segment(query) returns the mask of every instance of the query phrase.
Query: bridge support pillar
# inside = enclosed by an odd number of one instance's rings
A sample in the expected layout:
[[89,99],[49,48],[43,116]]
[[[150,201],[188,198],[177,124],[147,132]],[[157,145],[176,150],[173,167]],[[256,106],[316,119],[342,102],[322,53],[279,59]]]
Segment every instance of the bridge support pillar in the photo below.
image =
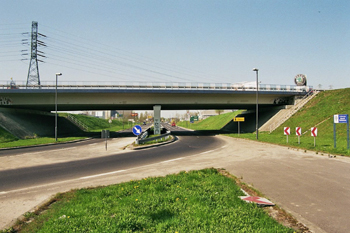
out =
[[154,115],[154,134],[156,135],[161,134],[161,105],[155,105],[154,107],[153,105]]

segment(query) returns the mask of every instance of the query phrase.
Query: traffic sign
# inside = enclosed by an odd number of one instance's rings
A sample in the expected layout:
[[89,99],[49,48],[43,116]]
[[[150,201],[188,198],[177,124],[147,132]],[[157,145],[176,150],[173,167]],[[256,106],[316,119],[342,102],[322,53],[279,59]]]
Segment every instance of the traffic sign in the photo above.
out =
[[232,119],[235,121],[233,122],[244,122],[245,120],[245,118],[243,117],[236,117]]
[[334,148],[336,148],[336,124],[339,123],[346,123],[347,125],[347,149],[349,149],[350,147],[349,130],[349,119],[348,114],[336,114],[338,115],[334,115],[333,133],[334,135]]
[[317,128],[316,127],[312,127],[311,130],[311,136],[316,137],[317,137]]
[[336,114],[338,115],[334,115],[334,123],[348,123],[348,114]]
[[296,127],[296,134],[297,136],[301,136],[301,127]]
[[274,206],[275,204],[270,201],[267,199],[262,197],[254,196],[240,196],[241,199],[247,202],[252,203],[252,202],[257,204],[260,205]]
[[140,125],[136,125],[131,129],[133,130],[133,134],[137,136],[141,134],[142,132],[142,127]]
[[284,135],[290,135],[290,127],[284,127]]

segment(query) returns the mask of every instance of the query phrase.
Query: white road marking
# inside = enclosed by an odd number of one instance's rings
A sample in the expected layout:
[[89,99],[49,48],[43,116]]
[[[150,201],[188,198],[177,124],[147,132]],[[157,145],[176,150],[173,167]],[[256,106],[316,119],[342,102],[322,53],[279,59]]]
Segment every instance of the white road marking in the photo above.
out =
[[206,151],[199,154],[205,154],[210,153],[216,151],[214,150],[208,150],[210,151]]
[[[125,172],[137,169],[148,167],[150,167],[158,164],[171,162],[174,161],[181,160],[188,157],[186,157],[182,157],[178,158],[161,162],[132,168],[125,170],[121,170],[105,173],[98,174],[90,176],[80,177],[80,178],[62,181],[51,183],[40,185],[28,187],[20,189],[13,190],[7,191],[2,191],[1,190],[0,195],[6,195],[4,194],[19,192],[24,191],[28,191],[31,189],[46,187],[50,185],[56,185],[74,181],[86,179],[94,178],[103,176],[116,174],[118,173]],[[203,152],[199,154],[197,154],[190,156],[189,157],[192,157],[198,155],[209,153],[214,151],[216,150],[211,150],[209,151]],[[62,150],[71,149],[71,148],[67,148],[65,149],[60,149]],[[57,151],[61,151],[59,150],[54,150]],[[77,148],[75,147],[74,147],[73,148]]]
[[103,176],[114,174],[122,172],[124,172],[127,170],[120,170],[111,172],[105,173],[103,173],[95,175],[78,178],[81,179],[87,179],[94,178],[98,177]]
[[178,159],[174,159],[161,162],[159,163],[166,163],[179,160],[184,159],[182,158],[176,158]]

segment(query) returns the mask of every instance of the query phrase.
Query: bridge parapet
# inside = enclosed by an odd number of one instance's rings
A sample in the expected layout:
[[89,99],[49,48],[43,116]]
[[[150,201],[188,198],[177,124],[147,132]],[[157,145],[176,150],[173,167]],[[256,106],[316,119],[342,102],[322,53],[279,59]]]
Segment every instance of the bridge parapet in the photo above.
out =
[[[256,91],[256,85],[250,85],[239,83],[204,83],[182,82],[174,82],[172,83],[166,82],[99,82],[61,82],[56,86],[60,89],[135,89],[146,90],[150,89],[159,90],[165,89],[166,90],[221,90],[244,91]],[[309,92],[313,86],[280,85],[272,84],[259,84],[259,92],[268,91],[297,92],[298,93]],[[36,86],[31,87],[31,89],[35,88],[48,89],[55,89],[56,87],[55,82],[42,82],[42,85]],[[0,81],[0,89],[13,89],[13,86],[7,81]],[[16,89],[25,89],[26,85],[23,80],[23,84],[16,85]]]

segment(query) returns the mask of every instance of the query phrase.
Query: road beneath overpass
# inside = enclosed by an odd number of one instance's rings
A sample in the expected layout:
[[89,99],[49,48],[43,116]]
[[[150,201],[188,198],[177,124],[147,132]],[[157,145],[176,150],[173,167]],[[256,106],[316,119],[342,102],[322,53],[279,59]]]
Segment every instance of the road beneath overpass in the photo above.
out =
[[224,168],[232,174],[261,191],[271,200],[289,212],[315,232],[347,232],[350,227],[349,219],[350,215],[350,184],[348,177],[350,170],[350,159],[341,157],[331,158],[310,152],[299,151],[279,146],[252,141],[231,138],[223,136],[212,136],[202,135],[197,132],[190,132],[190,136],[186,136],[185,132],[176,132],[182,135],[177,142],[165,146],[139,151],[129,151],[125,153],[124,147],[131,142],[131,138],[115,138],[109,142],[108,152],[104,148],[104,141],[93,140],[90,145],[83,143],[55,148],[46,147],[44,151],[35,151],[17,150],[17,154],[0,156],[0,203],[1,207],[0,226],[2,227],[12,219],[36,206],[55,193],[67,191],[73,188],[77,188],[113,184],[153,176],[162,176],[180,171],[201,169],[209,167]]

